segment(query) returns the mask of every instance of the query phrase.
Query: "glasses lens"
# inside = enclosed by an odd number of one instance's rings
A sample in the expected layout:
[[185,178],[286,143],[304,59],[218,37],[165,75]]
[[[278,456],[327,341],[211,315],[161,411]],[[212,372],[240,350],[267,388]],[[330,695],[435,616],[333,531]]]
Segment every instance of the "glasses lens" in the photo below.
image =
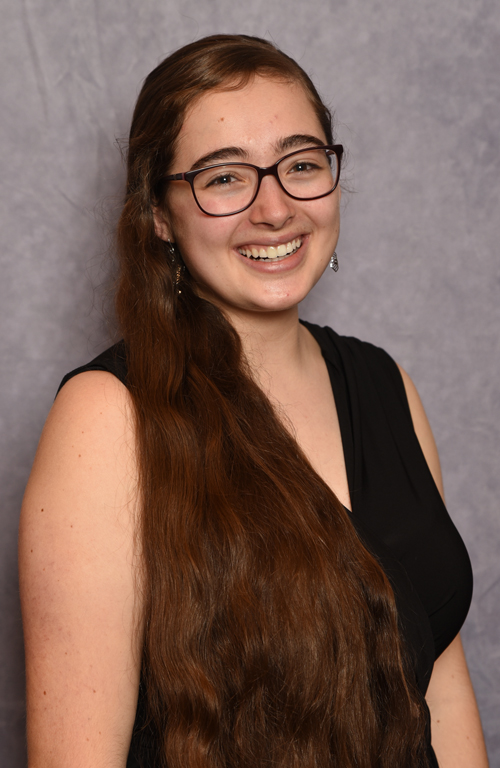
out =
[[258,175],[254,168],[238,165],[228,164],[206,169],[195,176],[193,185],[196,197],[203,210],[207,213],[215,215],[222,215],[236,212],[246,207],[254,196],[258,181]]
[[338,162],[336,154],[331,150],[309,148],[295,153],[283,159],[278,166],[279,176],[283,186],[289,194],[298,199],[311,199],[325,195],[332,191],[338,182]]

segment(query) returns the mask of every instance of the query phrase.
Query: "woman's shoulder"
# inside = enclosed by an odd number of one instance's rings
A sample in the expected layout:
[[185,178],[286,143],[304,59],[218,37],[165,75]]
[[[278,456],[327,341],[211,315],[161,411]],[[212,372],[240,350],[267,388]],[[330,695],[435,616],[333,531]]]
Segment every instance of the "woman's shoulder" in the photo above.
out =
[[329,326],[321,326],[301,320],[302,324],[307,328],[317,341],[325,358],[335,365],[342,367],[349,377],[366,379],[366,372],[370,371],[370,380],[385,390],[389,380],[391,383],[391,389],[395,390],[400,396],[405,394],[404,382],[398,364],[386,350],[370,342],[362,340],[356,337],[341,335]]
[[118,342],[101,353],[88,363],[75,368],[64,376],[58,389],[56,398],[46,423],[58,433],[67,422],[73,429],[80,428],[80,434],[91,435],[94,442],[94,449],[98,451],[100,444],[105,449],[108,443],[108,437],[116,431],[119,435],[132,434],[132,403],[130,394],[127,388],[127,371],[125,346],[123,342]]
[[78,375],[93,371],[100,371],[110,373],[127,387],[127,358],[125,342],[121,340],[102,352],[89,362],[76,368],[69,372],[64,376],[58,389],[58,393],[66,383]]
[[[56,397],[43,430],[34,467],[34,474],[36,478],[39,463],[53,465],[59,479],[65,478],[64,485],[71,479],[77,487],[84,478],[94,477],[94,485],[100,484],[102,497],[106,496],[106,488],[113,486],[113,478],[120,483],[134,475],[135,457],[135,435],[132,400],[129,391],[119,377],[104,368],[88,368],[83,366],[65,377]],[[64,466],[64,473],[57,470]]]
[[357,389],[368,402],[373,403],[373,393],[376,392],[386,412],[390,415],[392,423],[401,423],[401,418],[413,429],[440,494],[444,496],[440,464],[434,437],[421,400],[416,387],[409,375],[384,349],[373,344],[354,337],[342,336],[329,327],[322,327],[308,323],[304,323],[319,343],[325,356],[337,359],[337,364],[340,362],[346,372],[351,384],[355,381]]
[[[136,480],[135,432],[132,400],[123,376],[124,356],[123,344],[116,344],[88,363],[73,370],[63,378],[42,433],[28,487],[50,488],[51,494],[59,494],[64,504],[70,491],[82,501],[96,492],[105,506],[117,492],[118,487],[123,495],[123,504],[127,507],[136,494]],[[90,504],[95,505],[95,498]]]

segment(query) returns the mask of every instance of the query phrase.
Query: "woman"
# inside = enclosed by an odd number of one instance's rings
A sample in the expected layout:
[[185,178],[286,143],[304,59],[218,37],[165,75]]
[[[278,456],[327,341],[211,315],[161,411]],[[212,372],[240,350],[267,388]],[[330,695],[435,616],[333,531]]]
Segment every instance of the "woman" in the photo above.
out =
[[178,50],[148,76],[138,100],[130,134],[127,193],[117,235],[121,270],[116,306],[124,341],[65,378],[44,431],[24,502],[21,530],[21,574],[27,657],[29,758],[32,768],[68,766],[334,766],[390,767],[435,765],[424,694],[430,708],[433,746],[440,766],[487,766],[480,724],[458,634],[471,598],[470,566],[465,549],[444,508],[439,463],[431,432],[414,386],[381,349],[299,322],[297,308],[329,264],[336,268],[342,148],[334,144],[330,116],[309,79],[297,64],[264,40],[242,36],[214,36]]

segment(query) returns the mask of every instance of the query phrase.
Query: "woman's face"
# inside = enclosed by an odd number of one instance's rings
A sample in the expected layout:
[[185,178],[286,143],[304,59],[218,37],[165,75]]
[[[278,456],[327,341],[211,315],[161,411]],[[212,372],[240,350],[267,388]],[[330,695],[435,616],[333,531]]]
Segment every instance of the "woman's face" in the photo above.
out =
[[[176,243],[200,294],[225,310],[229,315],[289,310],[305,297],[321,276],[336,246],[339,232],[339,211],[340,189],[321,199],[308,201],[295,200],[287,196],[273,176],[265,176],[262,181],[257,197],[251,206],[243,212],[225,217],[212,217],[202,212],[195,202],[189,183],[174,180],[168,187],[165,214],[155,213],[157,235]],[[326,143],[326,138],[308,98],[300,85],[281,82],[256,76],[247,86],[239,90],[207,93],[188,111],[179,137],[176,155],[170,173],[184,172],[205,165],[226,161],[247,162],[260,166],[269,166],[289,152],[319,143]],[[297,249],[289,255],[268,261],[251,260],[245,253],[290,244]],[[202,159],[217,152],[217,159]]]

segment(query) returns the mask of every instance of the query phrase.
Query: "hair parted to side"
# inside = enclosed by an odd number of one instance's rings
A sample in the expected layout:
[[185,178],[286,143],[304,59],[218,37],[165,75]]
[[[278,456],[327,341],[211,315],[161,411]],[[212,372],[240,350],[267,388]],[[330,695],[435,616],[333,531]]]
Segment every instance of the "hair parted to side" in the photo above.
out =
[[332,768],[416,768],[424,765],[424,713],[399,634],[394,595],[384,572],[360,541],[342,505],[313,469],[248,371],[238,335],[220,311],[196,294],[186,274],[179,297],[173,287],[176,267],[154,229],[152,205],[162,205],[157,183],[170,169],[186,111],[207,90],[241,88],[256,74],[302,84],[331,144],[333,140],[330,114],[307,75],[294,61],[265,40],[241,35],[216,35],[193,43],[173,53],[146,78],[134,114],[129,143],[127,191],[117,237],[121,273],[115,306],[127,349],[129,384],[135,407],[141,491],[144,610],[143,674],[150,720],[156,736],[159,764],[174,768]]

